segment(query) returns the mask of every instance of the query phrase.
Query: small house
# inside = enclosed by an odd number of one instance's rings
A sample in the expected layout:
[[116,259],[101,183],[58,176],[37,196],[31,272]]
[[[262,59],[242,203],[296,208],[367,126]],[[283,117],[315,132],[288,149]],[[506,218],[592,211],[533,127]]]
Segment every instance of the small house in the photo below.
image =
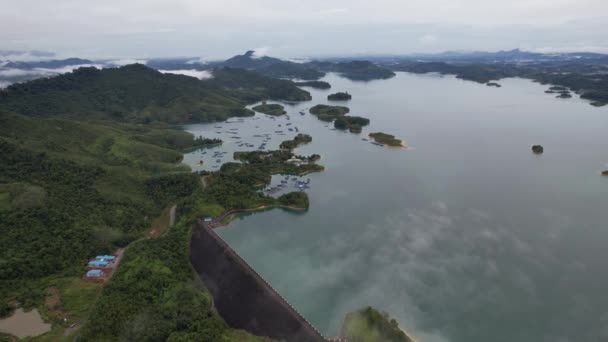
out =
[[208,223],[212,222],[214,220],[210,217],[205,217],[203,220],[203,222]]
[[95,270],[90,270],[86,272],[86,277],[89,278],[96,277],[100,277],[104,276],[104,272],[101,270],[93,269]]
[[303,164],[303,161],[300,159],[296,158],[293,158],[289,159],[285,162],[298,166]]
[[99,255],[95,257],[96,260],[105,261],[114,261],[115,257],[116,256],[108,255]]

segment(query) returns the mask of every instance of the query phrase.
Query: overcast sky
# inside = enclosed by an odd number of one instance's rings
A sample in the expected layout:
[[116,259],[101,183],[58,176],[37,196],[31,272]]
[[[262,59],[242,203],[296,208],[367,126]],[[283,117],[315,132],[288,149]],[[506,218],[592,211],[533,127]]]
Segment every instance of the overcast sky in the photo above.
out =
[[608,53],[608,0],[324,0],[111,0],[0,0],[0,49],[33,49],[54,51],[63,56],[123,58],[168,56],[199,56],[209,59],[228,57],[255,47],[278,57],[301,57],[362,54],[398,54],[418,52],[437,52],[447,50],[493,50],[519,48],[539,51],[563,51],[582,50]]

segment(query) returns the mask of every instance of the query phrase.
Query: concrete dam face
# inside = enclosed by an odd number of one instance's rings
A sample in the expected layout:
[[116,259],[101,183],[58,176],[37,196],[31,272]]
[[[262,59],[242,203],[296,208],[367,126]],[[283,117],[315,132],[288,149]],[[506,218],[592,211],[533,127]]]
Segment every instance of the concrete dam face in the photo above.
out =
[[212,295],[215,308],[229,325],[236,328],[245,330],[253,334],[291,342],[325,341],[324,337],[283,298],[227,244],[209,227],[200,222],[194,225],[190,245],[190,257],[192,265]]

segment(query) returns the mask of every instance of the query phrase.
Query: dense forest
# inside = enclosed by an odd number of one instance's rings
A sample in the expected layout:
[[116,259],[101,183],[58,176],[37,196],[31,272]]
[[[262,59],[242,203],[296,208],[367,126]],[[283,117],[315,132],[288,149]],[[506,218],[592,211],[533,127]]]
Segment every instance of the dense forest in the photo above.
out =
[[79,122],[60,119],[35,119],[13,114],[3,114],[0,118],[0,145],[2,160],[0,164],[0,245],[0,278],[2,283],[0,297],[3,301],[12,297],[27,305],[33,305],[39,298],[45,277],[62,272],[80,272],[87,258],[100,253],[110,252],[138,238],[162,208],[179,197],[192,191],[189,179],[193,177],[188,168],[177,164],[183,156],[174,150],[194,145],[194,137],[184,132],[125,124]]

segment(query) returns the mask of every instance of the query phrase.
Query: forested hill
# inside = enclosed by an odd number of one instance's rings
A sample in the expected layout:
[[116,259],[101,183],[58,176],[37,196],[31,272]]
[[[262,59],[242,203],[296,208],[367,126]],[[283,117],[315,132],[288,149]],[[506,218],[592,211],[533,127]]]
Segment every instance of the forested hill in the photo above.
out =
[[214,70],[214,77],[206,81],[183,75],[164,74],[140,64],[133,64],[118,68],[97,69],[92,67],[84,67],[56,77],[39,79],[24,83],[12,85],[0,92],[0,110],[16,112],[30,116],[61,116],[80,119],[107,119],[126,122],[145,123],[156,121],[171,123],[204,122],[227,119],[232,116],[244,116],[254,114],[243,105],[266,99],[296,101],[310,100],[310,94],[289,81],[272,79],[245,70],[222,68]]
[[292,78],[308,80],[315,80],[323,77],[326,73],[311,68],[306,64],[301,64],[283,60],[277,58],[266,56],[256,57],[254,51],[248,51],[242,55],[237,55],[223,62],[218,65],[236,68],[240,68],[250,70],[254,70],[258,73],[266,76],[278,78]]

